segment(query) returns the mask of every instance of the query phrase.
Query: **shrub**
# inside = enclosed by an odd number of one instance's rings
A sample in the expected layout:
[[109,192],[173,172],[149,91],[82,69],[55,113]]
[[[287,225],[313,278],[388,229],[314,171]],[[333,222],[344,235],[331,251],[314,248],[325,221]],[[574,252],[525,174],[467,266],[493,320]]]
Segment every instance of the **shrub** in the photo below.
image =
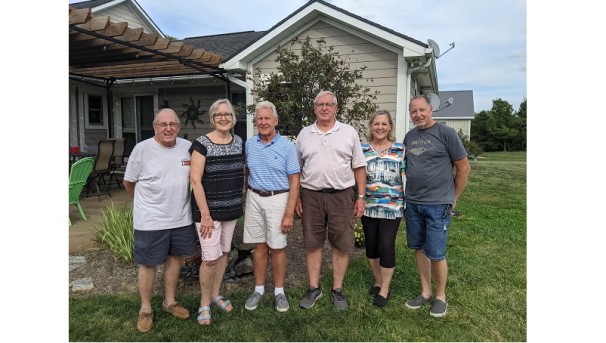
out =
[[354,229],[355,243],[358,246],[365,246],[365,240],[363,228],[362,224],[358,222],[357,221],[354,225]]
[[132,205],[123,204],[120,208],[112,202],[102,212],[102,218],[96,227],[95,235],[98,242],[105,244],[117,257],[122,259],[127,262],[132,262],[134,249],[134,237],[133,220]]

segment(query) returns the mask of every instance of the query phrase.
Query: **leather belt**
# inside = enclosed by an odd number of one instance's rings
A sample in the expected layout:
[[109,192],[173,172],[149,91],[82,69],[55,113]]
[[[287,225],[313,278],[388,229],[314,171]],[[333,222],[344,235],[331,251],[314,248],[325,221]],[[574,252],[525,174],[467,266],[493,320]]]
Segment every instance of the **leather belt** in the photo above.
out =
[[332,194],[343,190],[338,189],[328,188],[322,188],[324,189],[316,190],[312,190],[310,191],[319,192],[325,194]]
[[272,191],[263,191],[257,190],[253,188],[249,187],[249,190],[253,191],[253,192],[258,194],[262,197],[267,197],[283,193],[288,192],[289,192],[289,189]]

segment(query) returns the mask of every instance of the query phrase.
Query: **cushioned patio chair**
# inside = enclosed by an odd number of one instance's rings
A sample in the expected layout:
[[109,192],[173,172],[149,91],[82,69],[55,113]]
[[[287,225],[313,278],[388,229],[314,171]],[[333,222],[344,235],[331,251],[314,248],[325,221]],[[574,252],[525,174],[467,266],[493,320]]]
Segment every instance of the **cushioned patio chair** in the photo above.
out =
[[[114,146],[115,140],[111,139],[103,139],[98,142],[98,149],[95,166],[89,179],[89,183],[87,189],[87,196],[89,196],[89,192],[93,188],[95,192],[90,195],[97,195],[100,202],[102,194],[107,194],[111,197],[110,187],[109,186],[111,166],[114,156]],[[104,189],[103,193],[100,189],[100,184]]]
[[119,188],[121,188],[121,184],[122,180],[115,175],[119,174],[123,175],[125,167],[124,160],[124,146],[125,138],[116,138],[114,144],[114,151],[113,153],[114,157],[111,162],[110,171],[110,181],[114,180]]
[[[76,205],[83,219],[87,220],[86,216],[80,204],[79,199],[84,186],[85,186],[93,168],[95,161],[92,157],[87,157],[81,159],[77,161],[71,166],[69,178],[69,205],[74,204]],[[71,218],[68,223],[71,227]]]

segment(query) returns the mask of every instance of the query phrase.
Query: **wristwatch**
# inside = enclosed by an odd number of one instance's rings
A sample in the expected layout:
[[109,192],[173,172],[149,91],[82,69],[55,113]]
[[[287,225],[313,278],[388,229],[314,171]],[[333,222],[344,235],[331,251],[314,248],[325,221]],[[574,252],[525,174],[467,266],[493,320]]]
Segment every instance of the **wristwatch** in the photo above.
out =
[[365,195],[363,194],[359,194],[358,197],[359,198],[361,199],[365,197]]

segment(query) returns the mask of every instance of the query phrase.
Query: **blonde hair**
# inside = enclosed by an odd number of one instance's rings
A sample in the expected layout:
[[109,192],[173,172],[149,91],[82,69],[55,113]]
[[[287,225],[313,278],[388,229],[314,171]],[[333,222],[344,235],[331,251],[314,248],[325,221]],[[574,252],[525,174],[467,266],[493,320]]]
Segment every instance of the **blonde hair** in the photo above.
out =
[[234,109],[231,103],[228,99],[218,99],[210,106],[209,110],[209,114],[210,122],[212,123],[213,127],[215,127],[214,118],[214,114],[218,112],[218,107],[222,104],[224,104],[228,106],[229,110],[232,115],[232,129],[235,125],[237,120],[236,119],[236,114],[234,113]]
[[373,123],[377,116],[382,115],[386,115],[389,123],[391,127],[389,132],[387,136],[387,139],[393,142],[394,142],[396,138],[395,137],[393,133],[393,121],[389,111],[385,110],[378,110],[370,117],[368,127],[368,132],[366,136],[366,137],[369,143],[370,142],[375,139],[371,128]]

